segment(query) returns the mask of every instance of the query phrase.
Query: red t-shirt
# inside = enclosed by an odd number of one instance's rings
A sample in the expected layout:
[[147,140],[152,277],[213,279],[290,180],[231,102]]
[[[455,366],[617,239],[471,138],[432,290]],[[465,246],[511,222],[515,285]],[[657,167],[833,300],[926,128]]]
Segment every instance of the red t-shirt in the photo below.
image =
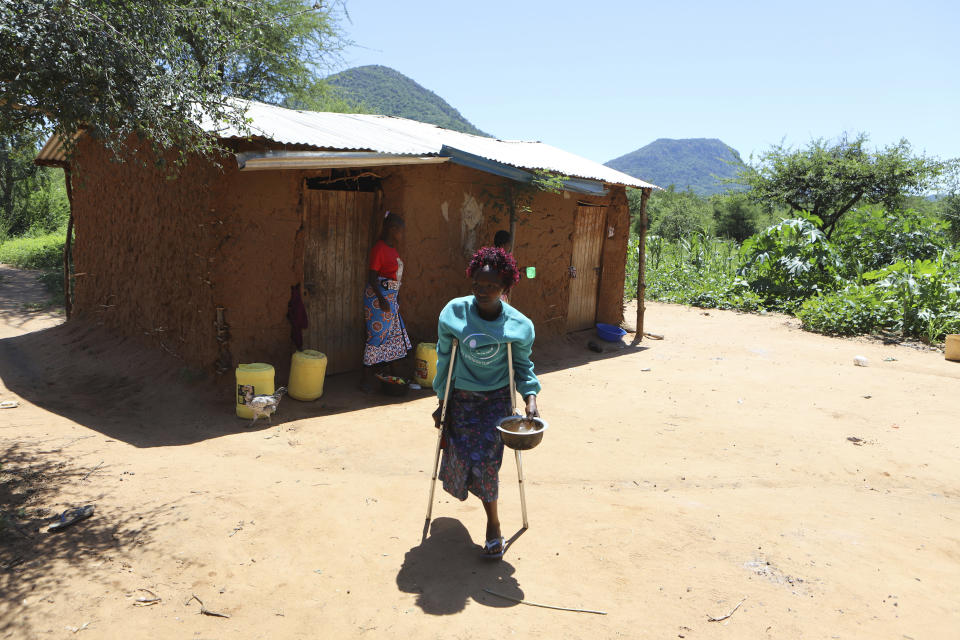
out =
[[397,280],[397,275],[399,254],[396,248],[391,247],[381,239],[373,247],[370,252],[369,269],[376,271],[382,277],[393,280]]

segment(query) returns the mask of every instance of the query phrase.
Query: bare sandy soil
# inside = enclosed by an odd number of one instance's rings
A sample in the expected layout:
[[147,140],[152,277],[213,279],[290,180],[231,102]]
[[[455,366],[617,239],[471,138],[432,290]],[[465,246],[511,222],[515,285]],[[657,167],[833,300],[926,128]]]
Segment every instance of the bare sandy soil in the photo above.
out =
[[[536,347],[535,361],[543,383],[540,407],[550,426],[542,445],[523,457],[531,528],[514,539],[502,563],[479,559],[484,517],[477,501],[457,502],[439,490],[430,535],[421,542],[435,435],[429,415],[436,403],[428,392],[394,401],[362,396],[344,376],[328,378],[326,394],[314,404],[284,399],[273,424],[250,429],[232,414],[232,379],[208,380],[155,349],[111,337],[97,327],[24,310],[30,275],[4,269],[0,283],[0,400],[18,399],[20,407],[0,411],[0,503],[8,512],[0,537],[0,638],[915,638],[957,638],[960,627],[960,367],[938,352],[803,333],[792,319],[648,304],[647,327],[666,339],[597,354],[586,349],[587,334]],[[518,533],[520,513],[514,461],[507,457],[500,477],[504,534]],[[82,503],[95,505],[95,515],[62,533],[47,533],[50,515]],[[606,611],[607,616],[530,607],[492,595],[486,589],[537,603]],[[853,366],[857,354],[869,358],[869,367]]]

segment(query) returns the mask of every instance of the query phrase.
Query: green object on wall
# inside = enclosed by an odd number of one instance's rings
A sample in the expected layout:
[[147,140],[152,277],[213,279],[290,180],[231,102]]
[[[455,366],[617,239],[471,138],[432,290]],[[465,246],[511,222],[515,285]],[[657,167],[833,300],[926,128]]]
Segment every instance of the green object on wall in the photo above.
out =
[[529,279],[534,279],[536,276],[536,268],[532,266],[528,266],[530,267],[526,267],[526,277]]

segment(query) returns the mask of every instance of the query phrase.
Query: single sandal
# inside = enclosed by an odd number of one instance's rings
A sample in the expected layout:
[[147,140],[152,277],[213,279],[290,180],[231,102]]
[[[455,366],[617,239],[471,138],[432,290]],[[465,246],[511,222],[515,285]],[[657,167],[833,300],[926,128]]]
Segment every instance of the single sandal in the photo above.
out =
[[487,541],[484,546],[482,556],[487,559],[496,560],[502,559],[505,548],[505,539],[502,537],[497,537]]
[[57,520],[48,526],[48,531],[60,531],[69,527],[79,521],[91,517],[94,513],[94,509],[93,505],[84,505],[86,506],[72,508],[65,511],[59,515]]

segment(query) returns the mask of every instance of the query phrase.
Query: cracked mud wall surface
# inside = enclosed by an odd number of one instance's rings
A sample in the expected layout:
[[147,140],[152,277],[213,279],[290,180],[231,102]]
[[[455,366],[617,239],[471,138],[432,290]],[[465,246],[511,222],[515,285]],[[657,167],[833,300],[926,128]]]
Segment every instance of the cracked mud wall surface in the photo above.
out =
[[215,336],[216,306],[223,306],[231,337],[232,367],[240,362],[267,361],[280,368],[291,352],[286,310],[291,285],[299,281],[302,264],[298,175],[294,172],[241,173],[225,159],[223,170],[203,160],[190,161],[173,180],[152,166],[152,160],[144,155],[123,163],[112,162],[105,151],[90,141],[80,147],[74,172],[75,261],[76,279],[75,312],[105,325],[122,335],[150,337],[194,367],[211,368],[220,351]]
[[212,239],[208,226],[211,222],[209,184],[218,178],[218,171],[207,163],[186,167],[177,179],[170,179],[154,165],[152,157],[142,152],[122,163],[112,161],[108,152],[95,142],[84,137],[77,148],[73,170],[75,240],[73,250],[75,274],[74,311],[78,315],[107,326],[119,334],[154,340],[165,349],[179,355],[190,352],[196,362],[215,357],[216,344],[197,341],[198,336],[209,333],[213,300],[207,256]]
[[618,326],[624,319],[624,295],[626,255],[629,237],[630,213],[625,187],[615,185],[607,198],[606,221],[607,228],[601,256],[602,270],[598,294],[597,321]]
[[[193,366],[211,369],[220,354],[215,335],[216,307],[223,306],[230,333],[231,367],[241,362],[265,361],[275,366],[279,381],[284,381],[293,347],[286,315],[291,285],[303,282],[303,245],[302,194],[304,178],[329,175],[329,171],[274,171],[240,172],[227,158],[222,169],[200,160],[190,162],[173,181],[152,167],[130,162],[116,165],[99,146],[85,141],[79,150],[74,170],[75,266],[78,275],[75,293],[75,312],[100,321],[121,335],[149,337]],[[462,166],[443,164],[372,169],[381,177],[382,209],[403,213],[408,227],[401,253],[405,266],[400,307],[413,343],[435,341],[438,314],[449,299],[471,293],[465,270],[471,254],[477,247],[491,244],[496,230],[510,228],[506,196],[507,180]],[[604,242],[603,269],[598,300],[598,320],[615,323],[622,321],[623,273],[629,214],[623,189],[615,186],[608,197],[537,192],[530,202],[533,214],[520,214],[514,253],[522,270],[536,266],[535,279],[522,278],[512,294],[512,303],[535,322],[538,336],[549,337],[565,333],[573,225],[579,201],[607,205],[607,222],[616,232]],[[343,257],[343,261],[366,261],[366,254]]]
[[225,307],[225,317],[230,329],[234,364],[241,362],[268,362],[277,369],[279,384],[289,367],[291,354],[296,350],[290,337],[290,328],[286,315],[291,286],[302,281],[303,244],[301,217],[301,173],[294,171],[275,171],[241,172],[233,167],[216,184],[213,201],[222,224],[212,276],[215,286],[213,296],[216,304]]
[[[471,293],[465,270],[474,249],[492,244],[495,231],[511,227],[506,194],[509,180],[457,165],[444,164],[393,168],[383,179],[384,208],[404,214],[407,225],[405,241],[400,250],[405,266],[400,308],[413,341],[435,341],[437,316],[449,299]],[[607,206],[607,225],[614,228],[614,237],[605,239],[603,253],[603,273],[598,294],[598,320],[619,324],[623,316],[624,255],[626,251],[629,216],[624,188],[613,187],[610,195],[602,197],[536,192],[530,202],[532,213],[519,213],[514,250],[522,275],[510,298],[513,304],[534,321],[539,337],[557,336],[565,332],[570,283],[568,271],[572,252],[574,219],[580,202]],[[527,280],[524,273],[527,266],[536,266],[536,278]]]

